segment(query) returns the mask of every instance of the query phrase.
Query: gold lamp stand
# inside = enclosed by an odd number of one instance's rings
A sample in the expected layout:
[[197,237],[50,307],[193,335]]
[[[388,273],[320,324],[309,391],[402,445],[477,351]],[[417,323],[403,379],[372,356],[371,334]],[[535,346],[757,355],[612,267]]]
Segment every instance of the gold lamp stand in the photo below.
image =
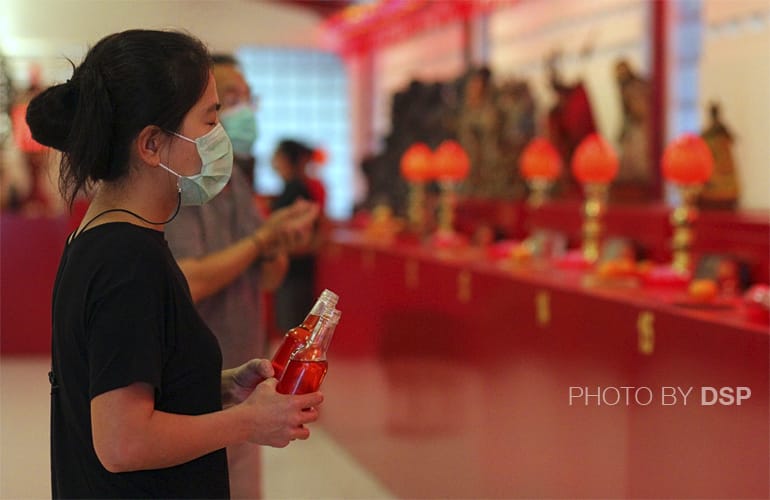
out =
[[537,208],[543,205],[548,199],[549,190],[553,184],[552,180],[544,178],[532,178],[525,180],[530,190],[530,193],[527,200],[528,205],[533,208]]
[[602,217],[605,211],[608,197],[608,183],[603,183],[591,182],[584,184],[585,194],[585,199],[583,207],[582,244],[582,254],[584,259],[588,262],[593,263],[598,260],[600,252],[601,235],[603,231]]
[[424,227],[424,211],[425,195],[424,184],[420,182],[409,182],[409,193],[407,215],[410,227],[414,233],[421,233]]
[[691,248],[695,238],[694,224],[698,216],[696,204],[702,185],[684,185],[678,184],[677,188],[680,194],[680,204],[671,212],[670,221],[673,229],[672,242],[672,261],[671,265],[674,270],[682,274],[689,274],[692,270],[692,263]]

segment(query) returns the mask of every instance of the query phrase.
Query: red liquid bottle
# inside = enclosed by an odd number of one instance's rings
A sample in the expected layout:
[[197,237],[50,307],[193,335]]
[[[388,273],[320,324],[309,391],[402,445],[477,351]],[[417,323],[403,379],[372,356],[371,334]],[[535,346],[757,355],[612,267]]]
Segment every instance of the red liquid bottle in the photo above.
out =
[[305,345],[308,341],[321,316],[326,312],[334,310],[339,298],[337,294],[326,289],[321,294],[307,316],[301,324],[291,329],[286,333],[282,342],[273,357],[272,361],[272,365],[274,369],[274,378],[280,380],[292,353],[297,349]]
[[329,346],[335,329],[341,315],[340,311],[335,309],[329,313],[323,315],[313,332],[311,338],[306,346],[298,349],[292,354],[289,362],[286,367],[282,377],[276,387],[277,392],[285,394],[303,394],[317,391],[320,387],[327,372],[328,366],[326,355]]

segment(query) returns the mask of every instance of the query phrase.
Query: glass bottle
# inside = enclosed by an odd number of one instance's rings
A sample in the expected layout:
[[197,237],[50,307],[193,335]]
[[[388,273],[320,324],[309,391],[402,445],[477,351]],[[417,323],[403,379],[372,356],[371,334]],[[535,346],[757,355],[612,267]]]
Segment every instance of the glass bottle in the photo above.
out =
[[279,382],[276,387],[277,392],[285,394],[303,394],[318,391],[327,372],[328,366],[326,355],[333,335],[342,313],[336,309],[322,316],[316,327],[307,345],[296,350],[292,355]]
[[302,323],[287,332],[272,359],[272,365],[274,369],[274,378],[280,380],[292,353],[298,348],[306,344],[318,322],[320,318],[324,313],[333,311],[339,299],[338,295],[326,288],[321,294]]

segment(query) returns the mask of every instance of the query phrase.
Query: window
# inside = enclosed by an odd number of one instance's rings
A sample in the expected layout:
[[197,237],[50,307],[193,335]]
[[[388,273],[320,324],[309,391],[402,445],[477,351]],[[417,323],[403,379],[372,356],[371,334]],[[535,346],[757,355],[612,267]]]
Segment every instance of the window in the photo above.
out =
[[353,171],[347,74],[342,61],[337,55],[312,49],[268,48],[253,47],[240,49],[236,55],[254,95],[258,97],[257,119],[259,131],[254,153],[257,159],[256,184],[258,192],[265,194],[278,194],[282,188],[282,181],[272,169],[270,161],[273,152],[280,139],[290,138],[303,141],[312,147],[324,149],[327,159],[315,174],[325,185],[327,194],[326,214],[336,220],[351,216],[353,203]]

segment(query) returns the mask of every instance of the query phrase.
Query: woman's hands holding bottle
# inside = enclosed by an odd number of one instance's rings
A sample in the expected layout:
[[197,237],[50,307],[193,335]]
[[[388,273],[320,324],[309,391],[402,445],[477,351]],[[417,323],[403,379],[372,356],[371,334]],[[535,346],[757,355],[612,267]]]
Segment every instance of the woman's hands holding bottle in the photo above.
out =
[[315,407],[321,404],[323,397],[319,392],[297,396],[287,396],[276,392],[277,379],[273,378],[274,373],[272,365],[268,359],[254,359],[238,367],[224,371],[222,375],[222,398],[224,407],[235,406],[234,410],[241,412],[246,431],[248,441],[257,444],[284,448],[293,439],[307,439],[310,431],[303,425],[317,420],[318,412]]
[[256,386],[248,398],[233,409],[243,412],[244,421],[248,429],[248,441],[257,444],[278,447],[285,447],[292,441],[296,439],[307,439],[311,432],[303,425],[316,421],[319,415],[316,407],[322,403],[323,397],[320,392],[294,396],[279,394],[276,390],[277,379],[269,378]]
[[269,378],[274,376],[274,371],[271,361],[264,359],[253,359],[235,368],[224,370],[222,376],[221,390],[223,407],[226,408],[242,402],[248,398],[258,384]]

